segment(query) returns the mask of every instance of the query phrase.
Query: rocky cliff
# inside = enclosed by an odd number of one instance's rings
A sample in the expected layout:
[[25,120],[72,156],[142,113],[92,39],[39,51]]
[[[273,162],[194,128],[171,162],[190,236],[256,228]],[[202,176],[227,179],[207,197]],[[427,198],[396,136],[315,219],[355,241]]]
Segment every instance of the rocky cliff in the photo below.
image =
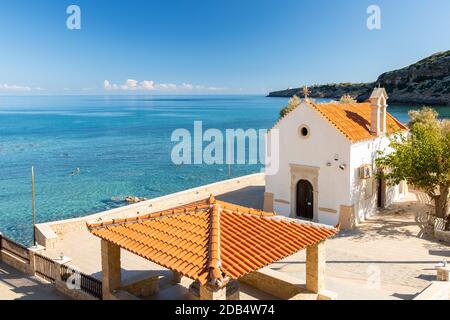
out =
[[[379,76],[375,82],[371,83],[357,83],[359,84],[348,83],[317,85],[310,87],[311,97],[339,99],[343,95],[347,94],[356,97],[358,101],[366,101],[374,87],[378,85],[385,87],[389,95],[389,103],[398,103],[440,105],[450,105],[450,51],[445,52],[437,53],[412,65],[398,70],[387,72]],[[302,96],[302,88],[290,89],[270,93],[268,97],[290,97],[294,95]]]

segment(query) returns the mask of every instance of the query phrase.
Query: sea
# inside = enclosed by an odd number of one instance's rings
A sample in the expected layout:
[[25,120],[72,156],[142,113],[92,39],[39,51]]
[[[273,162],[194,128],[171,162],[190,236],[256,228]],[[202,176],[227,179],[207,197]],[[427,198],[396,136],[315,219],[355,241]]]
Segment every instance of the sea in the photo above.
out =
[[[203,130],[213,128],[225,133],[225,129],[270,129],[278,118],[280,109],[287,104],[287,99],[252,95],[210,96],[0,96],[0,232],[9,237],[26,245],[32,244],[31,166],[35,171],[35,188],[36,222],[40,223],[82,216],[125,205],[125,196],[152,198],[222,180],[241,176],[262,171],[262,164],[242,164],[229,166],[225,164],[176,164],[171,160],[172,149],[178,143],[170,138],[176,129],[194,130],[194,121],[202,121]],[[419,106],[389,106],[389,112],[403,122],[408,122],[408,111]],[[436,107],[441,116],[450,118],[450,107]]]

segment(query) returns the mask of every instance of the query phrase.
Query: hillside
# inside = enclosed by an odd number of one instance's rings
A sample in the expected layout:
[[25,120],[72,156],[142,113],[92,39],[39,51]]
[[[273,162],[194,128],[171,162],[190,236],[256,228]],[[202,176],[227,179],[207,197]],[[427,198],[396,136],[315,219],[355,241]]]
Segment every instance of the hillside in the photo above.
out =
[[[450,105],[450,51],[437,53],[412,65],[398,70],[387,72],[379,76],[375,82],[371,83],[345,83],[321,85],[317,85],[310,87],[311,97],[322,98],[330,98],[337,99],[346,94],[356,97],[358,101],[363,101],[367,99],[372,89],[379,84],[387,89],[390,99],[390,103],[426,104],[433,105]],[[269,97],[290,97],[295,94],[302,97],[302,89],[299,88],[270,92]]]

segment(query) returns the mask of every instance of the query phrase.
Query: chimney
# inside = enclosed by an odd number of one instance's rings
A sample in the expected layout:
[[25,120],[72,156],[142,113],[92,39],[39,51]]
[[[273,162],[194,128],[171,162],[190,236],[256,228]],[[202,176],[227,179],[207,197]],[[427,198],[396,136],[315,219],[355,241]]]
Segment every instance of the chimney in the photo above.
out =
[[378,136],[386,133],[386,116],[387,102],[388,96],[386,90],[383,88],[379,87],[374,89],[369,99],[371,106],[371,117],[370,130],[373,134]]

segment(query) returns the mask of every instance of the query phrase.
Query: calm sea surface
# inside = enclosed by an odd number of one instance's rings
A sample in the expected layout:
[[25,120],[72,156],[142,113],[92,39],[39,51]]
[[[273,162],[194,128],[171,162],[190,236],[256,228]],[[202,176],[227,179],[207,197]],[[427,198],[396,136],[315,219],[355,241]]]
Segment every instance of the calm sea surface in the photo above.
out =
[[[227,165],[174,165],[171,161],[171,150],[175,143],[170,140],[172,131],[178,128],[192,129],[194,120],[202,120],[204,129],[217,128],[221,130],[237,128],[270,128],[277,119],[280,108],[287,103],[287,99],[256,96],[133,96],[67,96],[63,97],[0,97],[0,232],[25,244],[29,244],[32,237],[30,168],[34,164],[36,172],[36,200],[37,222],[43,222],[80,216],[124,205],[124,196],[131,195],[151,198],[229,178]],[[260,165],[234,165],[231,178],[260,171]],[[390,106],[389,111],[401,121],[408,121],[407,113],[411,106]],[[450,107],[437,108],[443,117],[450,117]],[[73,176],[69,174],[79,167],[81,172]]]

